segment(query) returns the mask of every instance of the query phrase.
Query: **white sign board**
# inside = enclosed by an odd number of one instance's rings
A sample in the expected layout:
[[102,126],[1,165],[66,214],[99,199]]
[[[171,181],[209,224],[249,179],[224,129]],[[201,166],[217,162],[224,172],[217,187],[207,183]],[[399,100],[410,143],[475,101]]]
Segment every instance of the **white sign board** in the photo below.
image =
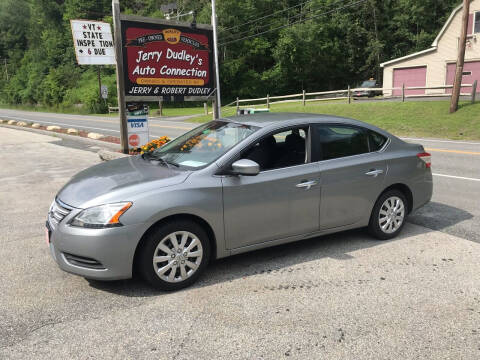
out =
[[101,95],[103,99],[108,99],[108,87],[105,85],[101,85]]
[[79,65],[107,65],[116,63],[115,58],[114,44],[112,36],[110,24],[105,22],[82,20],[71,20],[70,19],[77,61]]
[[141,147],[149,142],[149,133],[147,115],[127,115],[128,136],[128,140],[129,148],[135,149]]

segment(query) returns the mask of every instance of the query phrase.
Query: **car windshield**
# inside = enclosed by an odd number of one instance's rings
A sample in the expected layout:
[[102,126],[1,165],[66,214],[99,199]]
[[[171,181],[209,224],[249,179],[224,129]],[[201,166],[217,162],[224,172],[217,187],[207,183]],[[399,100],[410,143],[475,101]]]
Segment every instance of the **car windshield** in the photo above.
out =
[[249,136],[259,128],[242,124],[223,121],[213,121],[196,128],[157,149],[152,153],[152,157],[159,158],[172,165],[184,167],[191,169],[196,169],[204,167],[217,159],[224,154],[235,145]]
[[366,80],[368,81],[364,81],[360,86],[362,88],[370,88],[375,87],[376,83],[375,84],[375,80]]

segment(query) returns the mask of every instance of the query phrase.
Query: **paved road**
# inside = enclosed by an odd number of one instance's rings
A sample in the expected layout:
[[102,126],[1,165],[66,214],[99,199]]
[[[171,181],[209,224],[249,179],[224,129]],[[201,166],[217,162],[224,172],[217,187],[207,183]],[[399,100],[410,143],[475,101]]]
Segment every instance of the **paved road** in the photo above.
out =
[[[56,125],[67,128],[72,127],[82,130],[93,132],[101,133],[105,135],[120,136],[120,130],[119,121],[117,117],[77,115],[24,111],[0,109],[0,118],[16,120],[37,122],[44,125]],[[183,122],[190,117],[188,116],[177,117],[151,118],[149,122],[150,132],[151,137],[154,138],[165,135],[171,137],[176,137],[198,125]]]
[[44,238],[44,221],[49,204],[60,187],[76,172],[99,161],[94,152],[71,148],[57,138],[0,127],[0,256],[2,267],[0,274],[0,359],[262,359],[479,359],[480,352],[480,244],[408,223],[399,239],[385,242],[375,241],[361,231],[353,231],[260,251],[214,262],[196,286],[174,293],[155,292],[136,280],[105,283],[90,281],[60,271],[51,259]]
[[[438,230],[480,242],[480,202],[476,200],[480,192],[480,142],[470,141],[471,142],[425,139],[405,139],[408,141],[420,143],[433,154],[433,169],[435,176],[435,189],[432,203],[410,218],[412,222]],[[46,124],[57,124],[64,127],[74,127],[91,131],[101,132],[108,135],[119,136],[119,127],[117,118],[93,116],[69,115],[50,113],[32,112],[0,109],[0,118],[34,121]],[[150,121],[151,137],[166,136],[175,137],[198,125],[186,122],[184,118],[169,118],[169,120],[154,118]]]

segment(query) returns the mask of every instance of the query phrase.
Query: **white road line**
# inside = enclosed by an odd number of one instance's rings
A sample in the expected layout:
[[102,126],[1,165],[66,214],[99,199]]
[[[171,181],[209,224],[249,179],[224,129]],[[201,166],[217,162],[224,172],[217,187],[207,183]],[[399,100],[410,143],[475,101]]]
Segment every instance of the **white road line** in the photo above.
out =
[[68,124],[55,122],[51,122],[42,120],[34,120],[25,118],[10,116],[6,116],[9,118],[32,122],[37,122],[41,124],[46,123],[44,124],[60,125],[68,127],[66,128],[73,127],[83,129],[91,129],[105,131],[116,132],[120,132],[119,130],[109,129],[99,128],[95,127],[85,126],[77,124]]
[[419,138],[415,138],[401,137],[401,139],[406,140],[421,141],[430,142],[449,143],[457,144],[474,145],[480,145],[480,142],[469,142],[463,141],[443,140],[427,139]]
[[455,179],[464,180],[480,182],[480,179],[478,178],[474,178],[464,177],[449,175],[434,173],[431,175],[442,177],[451,178]]

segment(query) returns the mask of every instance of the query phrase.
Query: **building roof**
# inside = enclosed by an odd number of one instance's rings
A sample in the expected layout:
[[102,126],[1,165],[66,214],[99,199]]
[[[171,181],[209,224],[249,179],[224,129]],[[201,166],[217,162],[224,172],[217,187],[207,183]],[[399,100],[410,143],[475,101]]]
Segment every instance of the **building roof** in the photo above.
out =
[[[432,44],[432,47],[428,49],[405,56],[388,61],[380,64],[380,67],[383,67],[387,65],[405,60],[421,55],[432,52],[437,50],[439,41],[446,31],[448,27],[453,20],[456,14],[463,8],[463,4],[458,5],[452,12],[442,28]],[[469,0],[472,1],[474,0]]]

